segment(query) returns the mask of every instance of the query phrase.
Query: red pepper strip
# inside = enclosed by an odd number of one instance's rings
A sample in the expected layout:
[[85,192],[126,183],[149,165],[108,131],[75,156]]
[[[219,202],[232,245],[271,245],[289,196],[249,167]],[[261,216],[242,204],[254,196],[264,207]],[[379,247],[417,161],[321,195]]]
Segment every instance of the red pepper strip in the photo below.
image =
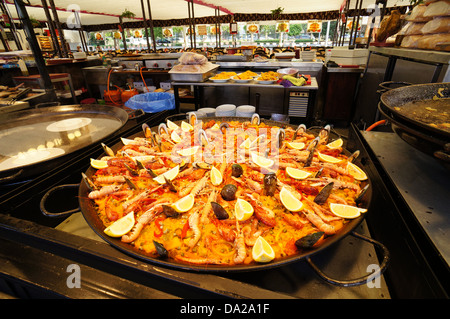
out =
[[186,236],[187,232],[190,227],[189,224],[189,222],[188,219],[183,227],[181,234],[181,239],[184,239]]
[[161,226],[160,222],[165,219],[162,217],[160,217],[156,219],[155,222],[156,227],[159,232],[155,231],[153,236],[158,238],[162,236],[163,232],[162,225]]

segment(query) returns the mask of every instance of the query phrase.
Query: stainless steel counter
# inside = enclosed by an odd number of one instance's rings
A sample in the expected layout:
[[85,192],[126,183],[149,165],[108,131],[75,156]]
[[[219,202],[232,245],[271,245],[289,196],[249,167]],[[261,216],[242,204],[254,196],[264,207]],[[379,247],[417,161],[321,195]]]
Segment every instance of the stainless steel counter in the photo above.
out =
[[401,195],[425,233],[443,259],[450,265],[450,247],[449,243],[450,233],[450,216],[449,212],[450,202],[449,196],[450,184],[450,172],[442,164],[432,157],[417,150],[402,140],[395,133],[377,132],[369,131],[362,134],[382,165]]

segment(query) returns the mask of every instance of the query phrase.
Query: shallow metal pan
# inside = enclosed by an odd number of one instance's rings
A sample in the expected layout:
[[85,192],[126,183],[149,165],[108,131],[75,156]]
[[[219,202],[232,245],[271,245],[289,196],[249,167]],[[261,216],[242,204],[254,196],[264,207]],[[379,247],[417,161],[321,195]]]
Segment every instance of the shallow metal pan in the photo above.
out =
[[[350,221],[338,234],[327,238],[321,246],[304,252],[300,254],[275,261],[265,264],[259,264],[228,266],[211,265],[201,266],[176,262],[154,258],[128,244],[121,242],[120,238],[112,238],[104,234],[105,227],[96,213],[95,203],[88,198],[89,191],[85,183],[81,182],[80,184],[68,185],[61,185],[49,191],[43,198],[41,202],[41,211],[47,216],[61,216],[61,214],[72,213],[76,210],[62,213],[50,213],[45,208],[45,203],[52,193],[66,187],[73,187],[78,189],[78,194],[80,209],[85,219],[91,228],[104,240],[116,248],[137,258],[142,259],[151,263],[172,268],[200,272],[238,272],[269,269],[282,266],[294,262],[302,260],[306,260],[317,273],[321,277],[328,282],[342,286],[350,286],[359,285],[367,282],[367,275],[355,280],[338,280],[330,278],[326,275],[311,261],[310,257],[326,249],[339,241],[348,235],[352,235],[358,238],[369,242],[375,245],[381,249],[383,254],[382,263],[377,273],[371,274],[371,276],[379,275],[384,272],[388,264],[389,258],[389,253],[384,245],[367,237],[354,233],[354,229],[362,222],[366,214],[370,214],[370,202],[372,197],[372,185],[363,198],[360,206],[369,209],[368,213],[363,214],[359,217]],[[243,121],[248,119],[240,117],[208,117],[207,120],[230,121]],[[276,125],[284,128],[288,126],[296,128],[296,126],[284,123],[267,120],[261,120],[270,125]],[[90,177],[97,171],[91,167],[84,173]],[[122,142],[110,147],[115,152],[123,146]],[[130,137],[143,136],[143,132]],[[346,151],[347,156],[351,154]],[[371,184],[370,179],[367,183]],[[180,121],[174,123],[180,124]]]
[[[431,101],[435,97],[450,99],[450,83],[433,83],[429,84],[422,84],[405,86],[387,91],[381,95],[380,102],[378,106],[381,113],[393,123],[393,129],[403,140],[422,152],[429,154],[445,162],[450,163],[449,149],[450,137],[450,133],[444,130],[431,126],[412,118],[412,112],[405,114],[400,112],[395,108],[401,108],[407,103],[415,101]],[[442,96],[437,94],[441,88]]]
[[[68,105],[31,109],[3,114],[0,117],[0,183],[21,180],[37,175],[52,168],[58,163],[62,163],[66,157],[88,146],[99,142],[121,128],[128,121],[128,113],[123,109],[111,106],[90,104],[92,105]],[[61,124],[66,122],[66,126]]]

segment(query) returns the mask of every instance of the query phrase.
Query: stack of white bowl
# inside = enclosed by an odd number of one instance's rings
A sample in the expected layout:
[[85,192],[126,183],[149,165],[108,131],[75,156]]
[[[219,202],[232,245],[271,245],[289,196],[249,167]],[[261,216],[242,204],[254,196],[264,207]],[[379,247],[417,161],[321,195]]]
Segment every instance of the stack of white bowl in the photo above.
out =
[[236,106],[232,104],[221,104],[223,105],[219,105],[215,110],[215,115],[224,117],[227,116],[235,116],[236,114]]
[[236,116],[239,117],[250,117],[254,114],[256,109],[254,106],[248,105],[242,105],[236,108]]
[[316,57],[316,51],[302,51],[301,53],[301,57],[303,61],[313,61]]
[[201,113],[205,116],[203,117],[211,117],[215,116],[216,109],[214,108],[201,108],[197,110],[197,112]]

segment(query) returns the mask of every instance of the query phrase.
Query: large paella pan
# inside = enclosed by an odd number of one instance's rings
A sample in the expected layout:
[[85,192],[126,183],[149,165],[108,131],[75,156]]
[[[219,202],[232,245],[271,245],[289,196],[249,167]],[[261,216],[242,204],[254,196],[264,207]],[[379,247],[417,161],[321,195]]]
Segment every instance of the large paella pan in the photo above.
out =
[[152,129],[144,124],[142,133],[123,139],[121,143],[109,147],[105,145],[105,155],[92,161],[79,188],[79,201],[81,210],[88,224],[105,240],[120,250],[156,264],[183,269],[206,271],[225,271],[261,269],[278,266],[310,256],[340,240],[360,224],[369,207],[371,192],[368,176],[354,163],[358,153],[351,154],[343,149],[342,138],[330,138],[330,127],[322,128],[316,136],[302,125],[296,126],[278,122],[262,120],[255,114],[252,120],[241,118],[209,118],[197,121],[194,114],[184,121],[168,121]]

